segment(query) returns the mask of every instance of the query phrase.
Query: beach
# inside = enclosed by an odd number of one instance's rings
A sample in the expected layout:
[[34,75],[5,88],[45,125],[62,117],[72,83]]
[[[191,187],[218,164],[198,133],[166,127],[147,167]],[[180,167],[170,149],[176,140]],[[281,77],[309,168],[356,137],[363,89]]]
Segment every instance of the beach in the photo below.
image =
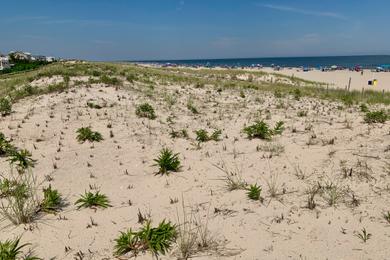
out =
[[[176,226],[178,236],[165,254],[158,259],[184,259],[188,256],[203,260],[210,259],[384,259],[390,254],[387,211],[390,194],[388,190],[390,152],[389,121],[379,122],[367,121],[367,111],[389,111],[389,106],[380,93],[369,96],[353,96],[352,104],[343,101],[346,94],[330,90],[326,96],[317,96],[318,85],[257,72],[249,76],[247,70],[167,69],[122,64],[76,63],[62,63],[0,80],[3,92],[7,84],[15,84],[15,89],[6,93],[17,98],[10,114],[0,118],[0,131],[16,147],[29,150],[36,164],[23,173],[36,175],[36,194],[41,201],[43,188],[51,187],[60,193],[63,201],[59,208],[50,212],[38,210],[29,222],[16,225],[2,214],[0,241],[21,236],[21,242],[30,244],[36,255],[44,259],[127,259],[132,253],[117,255],[115,249],[121,232],[140,230],[149,221],[154,228],[164,220]],[[320,79],[328,82],[350,76],[353,72],[300,72],[283,70],[277,72],[289,76],[307,76],[308,80]],[[160,169],[157,160],[164,148],[170,149],[180,160],[180,168],[165,172]],[[107,196],[109,206],[78,207],[77,201],[87,192],[98,192]],[[83,126],[101,134],[102,140],[80,142],[78,135]],[[11,176],[15,168],[6,155],[0,159],[3,178]],[[139,252],[137,259],[152,259],[152,254],[148,250]],[[266,132],[257,133],[256,123],[266,123]],[[141,113],[140,105],[148,103],[154,112],[149,109]],[[25,88],[24,83],[33,87],[27,92],[14,92]],[[1,199],[7,206],[7,196],[3,189]],[[355,77],[365,81],[368,73],[361,77],[357,72]],[[363,229],[371,235],[364,238]]]
[[[329,84],[329,87],[335,87],[343,89],[348,88],[349,84],[349,79],[351,79],[350,90],[362,91],[362,89],[366,90],[385,91],[390,91],[390,72],[375,72],[371,70],[363,70],[363,75],[359,72],[347,70],[324,71],[316,70],[312,70],[305,72],[301,69],[297,68],[282,68],[281,70],[275,71],[271,68],[265,68],[261,71],[270,72],[274,72],[282,74],[288,76],[293,76],[301,78],[307,80],[321,82]],[[376,79],[378,83],[376,86],[368,85],[368,81],[372,81]]]

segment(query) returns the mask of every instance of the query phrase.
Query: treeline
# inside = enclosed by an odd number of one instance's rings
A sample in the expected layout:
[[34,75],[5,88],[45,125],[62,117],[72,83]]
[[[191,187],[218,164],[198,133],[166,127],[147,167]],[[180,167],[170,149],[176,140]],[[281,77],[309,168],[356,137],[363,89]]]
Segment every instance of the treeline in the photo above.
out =
[[13,63],[14,65],[10,68],[0,71],[0,74],[2,74],[18,72],[36,69],[42,66],[49,64],[49,62],[45,61],[28,61],[20,60],[17,60],[13,61]]

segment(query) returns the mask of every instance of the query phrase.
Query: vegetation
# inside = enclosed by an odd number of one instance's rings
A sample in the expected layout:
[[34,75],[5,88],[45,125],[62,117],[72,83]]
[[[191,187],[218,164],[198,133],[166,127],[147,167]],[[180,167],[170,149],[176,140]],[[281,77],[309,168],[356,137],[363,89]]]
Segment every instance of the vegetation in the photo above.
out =
[[41,209],[46,212],[54,212],[58,211],[61,207],[62,201],[61,194],[56,190],[51,188],[51,185],[49,185],[49,187],[43,189],[44,198],[41,204]]
[[178,152],[177,154],[173,153],[173,151],[167,148],[165,148],[160,151],[160,154],[158,158],[153,160],[157,163],[153,166],[158,166],[159,170],[158,174],[165,175],[169,174],[169,172],[178,172],[179,170],[181,165]]
[[221,130],[215,130],[210,136],[209,134],[206,130],[202,129],[195,131],[196,135],[196,140],[199,142],[205,142],[213,140],[214,141],[219,141],[221,136],[222,132]]
[[368,231],[364,228],[360,231],[362,232],[360,232],[355,235],[365,243],[371,238],[372,234],[367,232]]
[[9,140],[7,140],[4,134],[0,132],[0,157],[4,156],[8,156],[9,155],[13,152],[17,150],[16,149],[11,143]]
[[156,118],[155,111],[153,107],[148,103],[144,103],[142,104],[137,106],[136,110],[136,114],[138,117],[142,117],[152,119],[152,120]]
[[87,208],[98,207],[105,208],[110,207],[109,201],[107,196],[103,194],[102,195],[99,190],[94,193],[90,192],[85,192],[85,194],[80,197],[75,203],[76,206],[77,204],[77,209],[83,208]]
[[389,115],[383,110],[379,110],[381,111],[377,111],[367,112],[365,115],[364,120],[365,122],[370,124],[371,123],[384,123],[389,119]]
[[8,160],[12,165],[15,165],[20,174],[29,168],[31,168],[35,166],[36,160],[32,159],[32,155],[31,154],[28,150],[24,149],[20,150],[13,150],[13,149],[9,151]]
[[33,220],[39,210],[39,202],[37,192],[37,187],[36,180],[34,176],[31,171],[27,171],[22,174],[14,174],[13,174],[12,170],[9,178],[2,178],[0,182],[0,193],[4,200],[0,202],[0,215],[7,219],[12,223],[16,225],[22,224],[29,223]]
[[156,257],[159,255],[164,255],[170,250],[171,246],[175,241],[177,235],[176,226],[171,224],[171,222],[167,222],[166,223],[164,219],[157,227],[151,227],[151,221],[147,221],[143,227],[137,232],[136,232],[131,229],[125,232],[121,232],[119,238],[115,239],[116,244],[114,248],[114,254],[117,256],[121,256],[126,254],[131,253],[130,257],[135,257],[142,253],[149,251]]
[[275,129],[271,129],[268,124],[263,121],[257,121],[252,125],[248,126],[243,129],[243,132],[246,133],[248,138],[251,139],[256,138],[268,140],[271,140],[273,135],[277,135],[282,133],[284,129],[284,123],[281,121],[277,122],[277,123],[274,128]]
[[31,244],[20,244],[20,240],[21,238],[20,237],[13,240],[7,240],[3,242],[0,241],[0,260],[37,260],[41,259],[35,256],[30,252],[26,254],[23,253],[23,249]]
[[103,138],[102,135],[98,132],[92,131],[90,127],[82,127],[77,130],[78,136],[77,134],[77,138],[78,142],[83,143],[86,141],[93,142],[99,142],[104,139]]
[[248,187],[248,191],[247,194],[249,199],[254,200],[260,200],[261,191],[262,191],[261,187],[256,184],[252,185],[250,185],[249,189]]
[[0,100],[0,115],[2,116],[6,116],[10,114],[11,114],[12,110],[12,104],[9,98],[3,97],[1,97]]

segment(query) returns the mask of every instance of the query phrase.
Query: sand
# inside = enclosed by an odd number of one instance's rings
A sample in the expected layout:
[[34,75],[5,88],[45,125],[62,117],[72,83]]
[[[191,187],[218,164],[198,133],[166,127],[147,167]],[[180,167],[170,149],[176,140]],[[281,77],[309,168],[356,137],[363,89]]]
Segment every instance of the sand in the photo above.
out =
[[[274,72],[282,74],[288,76],[293,76],[307,80],[321,82],[329,84],[329,87],[335,87],[345,89],[349,84],[349,79],[351,79],[350,89],[360,91],[364,88],[366,90],[386,91],[390,91],[390,72],[374,72],[370,70],[364,70],[363,75],[359,72],[354,71],[344,70],[331,71],[323,72],[319,70],[312,70],[307,72],[303,72],[302,69],[290,69],[284,68],[279,71],[275,71],[271,68],[264,68],[263,71],[270,72]],[[376,86],[368,85],[368,81],[372,81],[376,79],[378,83]]]
[[[14,114],[0,119],[0,131],[12,139],[15,145],[30,150],[38,163],[32,171],[37,175],[42,187],[52,186],[60,191],[68,205],[55,215],[43,214],[30,225],[11,226],[6,220],[1,223],[4,228],[0,234],[0,240],[21,236],[23,242],[32,243],[37,255],[45,259],[113,259],[113,248],[120,231],[140,227],[137,215],[139,211],[150,215],[155,225],[164,218],[176,224],[182,211],[183,198],[188,212],[193,212],[208,228],[217,246],[195,254],[197,259],[387,259],[390,254],[390,228],[383,216],[389,209],[390,192],[388,186],[390,178],[386,165],[390,160],[390,123],[369,125],[363,122],[363,115],[357,107],[340,109],[340,103],[306,98],[299,100],[289,97],[278,99],[272,95],[244,89],[245,98],[235,89],[225,90],[220,93],[209,87],[197,88],[191,86],[159,85],[148,95],[143,85],[126,83],[127,90],[101,84],[93,84],[88,88],[79,86],[70,91],[27,98],[14,105]],[[260,117],[273,126],[280,119],[285,122],[286,130],[271,141],[257,139],[249,140],[242,132],[243,127],[253,122]],[[224,181],[225,173],[217,167],[224,166],[250,184],[256,183],[262,187],[263,202],[249,200],[245,190],[228,191]],[[153,161],[163,147],[168,147],[179,153],[183,166],[181,171],[167,176],[156,176],[157,169]],[[109,197],[112,207],[105,209],[76,209],[74,204],[81,193],[96,188]],[[313,210],[307,208],[307,190],[319,184],[334,187],[335,205],[329,205],[329,194],[315,195],[316,206]],[[76,140],[76,129],[89,125],[104,136],[103,142],[79,144]],[[197,146],[194,131],[200,129],[222,129],[222,141],[211,141]],[[341,85],[351,72],[324,73],[320,72],[301,73],[295,72],[296,76],[306,76],[311,79],[338,81]],[[147,100],[156,110],[157,118],[153,120],[136,117],[135,106]],[[187,129],[190,138],[170,138],[171,129]],[[364,228],[373,235],[365,244],[355,235]],[[101,109],[91,109],[86,104],[90,99],[108,106]],[[186,107],[190,97],[201,114],[194,115]],[[354,79],[359,78],[362,82],[369,78],[369,72],[362,77],[358,73],[352,80],[353,88],[361,88]],[[163,259],[177,259],[179,249],[175,246]],[[10,169],[3,157],[0,162],[3,175]],[[167,96],[173,97],[174,103],[172,107],[167,103]],[[137,259],[152,259],[151,254],[144,254]],[[388,74],[377,74],[381,85],[383,76],[389,79]],[[299,117],[298,111],[307,111],[307,116]],[[346,171],[352,168],[352,176],[345,175]],[[385,108],[379,105],[370,107],[376,109]],[[35,84],[47,84],[46,79]],[[272,197],[272,186],[276,191]],[[276,150],[268,153],[267,148]]]

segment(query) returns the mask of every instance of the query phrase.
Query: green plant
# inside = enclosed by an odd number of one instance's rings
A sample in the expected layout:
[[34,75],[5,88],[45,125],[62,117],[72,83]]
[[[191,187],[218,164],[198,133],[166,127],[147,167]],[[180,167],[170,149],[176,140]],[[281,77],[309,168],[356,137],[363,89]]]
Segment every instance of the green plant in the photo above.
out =
[[383,214],[384,219],[389,223],[390,223],[390,211],[387,211],[387,212]]
[[250,185],[249,189],[248,187],[248,191],[247,193],[248,197],[252,200],[260,200],[260,195],[262,190],[261,187],[256,184],[252,185]]
[[285,128],[284,127],[284,122],[282,121],[278,121],[275,126],[273,130],[273,134],[276,135],[281,135],[283,132]]
[[16,225],[28,223],[32,221],[39,210],[39,202],[37,192],[37,188],[36,179],[31,171],[27,171],[22,174],[14,174],[11,169],[10,178],[3,178],[0,183],[0,191],[3,198],[0,203],[0,215],[7,219],[12,223]]
[[3,156],[7,156],[14,151],[16,151],[16,149],[6,138],[4,134],[0,132],[0,157]]
[[299,112],[298,110],[297,116],[300,117],[306,117],[308,113],[307,111],[301,110]]
[[302,96],[301,90],[297,88],[293,91],[294,99],[298,101],[299,101]]
[[160,154],[158,158],[153,160],[157,163],[153,166],[159,166],[159,170],[158,174],[163,174],[161,175],[167,174],[172,171],[175,172],[179,171],[181,165],[178,153],[174,154],[173,151],[167,148],[165,148],[160,151]]
[[248,126],[243,129],[243,132],[246,133],[249,139],[256,138],[264,139],[266,140],[270,140],[272,136],[272,130],[269,128],[268,124],[263,121],[257,121],[252,125]]
[[187,108],[194,114],[199,114],[199,112],[195,106],[192,100],[190,98],[187,103]]
[[360,111],[365,113],[368,112],[369,112],[369,110],[367,104],[364,103],[360,104],[359,108],[360,106]]
[[361,231],[361,233],[357,233],[356,236],[359,238],[365,243],[371,238],[372,234],[367,232],[365,228],[364,227]]
[[41,209],[46,212],[54,212],[58,211],[61,207],[62,201],[61,194],[56,190],[51,188],[51,185],[49,185],[49,187],[43,189],[44,198],[42,202],[41,203]]
[[20,244],[20,240],[21,238],[20,237],[13,240],[7,240],[4,242],[0,242],[0,260],[37,260],[41,259],[35,256],[34,257],[30,250],[30,252],[26,254],[23,253],[23,249],[31,244]]
[[389,115],[383,110],[379,110],[381,111],[377,111],[367,112],[365,115],[364,120],[365,122],[370,124],[371,123],[384,123],[389,119]]
[[151,105],[147,103],[143,103],[143,104],[137,106],[136,110],[136,114],[138,117],[142,117],[151,119],[155,119],[156,117],[154,109]]
[[199,142],[206,142],[211,140],[218,141],[220,140],[220,136],[222,133],[222,131],[220,130],[215,130],[210,136],[209,134],[206,130],[202,129],[195,131],[196,135],[196,140]]
[[103,107],[101,105],[97,104],[93,103],[95,102],[89,101],[88,100],[87,105],[88,107],[94,109],[100,109]]
[[0,100],[0,115],[3,116],[9,115],[12,111],[12,104],[9,98],[3,97],[1,97]]
[[98,207],[105,208],[110,207],[109,201],[107,196],[103,194],[102,195],[99,190],[94,193],[90,192],[85,192],[85,194],[80,197],[75,203],[76,206],[77,204],[77,209],[83,208],[87,208]]
[[144,253],[147,251],[151,252],[154,256],[165,255],[169,250],[173,242],[175,242],[177,234],[176,226],[164,220],[156,227],[151,227],[151,221],[147,221],[143,227],[137,232],[135,232],[130,229],[125,232],[121,232],[119,238],[115,239],[116,244],[114,248],[114,254],[117,256],[125,255],[126,254],[131,253],[131,257],[136,257],[140,253]]
[[100,77],[100,82],[108,85],[119,85],[121,83],[119,79],[115,77],[110,77],[106,75],[104,75]]
[[16,167],[19,172],[20,173],[24,172],[26,169],[31,168],[35,166],[36,160],[32,159],[31,154],[28,150],[24,149],[19,151],[15,149],[16,150],[11,150],[8,156],[9,156],[8,160],[12,165],[16,165]]
[[99,142],[104,139],[103,138],[102,135],[98,132],[92,131],[90,127],[81,127],[83,128],[79,128],[76,132],[78,134],[77,137],[78,142],[83,143],[86,141],[93,142]]

